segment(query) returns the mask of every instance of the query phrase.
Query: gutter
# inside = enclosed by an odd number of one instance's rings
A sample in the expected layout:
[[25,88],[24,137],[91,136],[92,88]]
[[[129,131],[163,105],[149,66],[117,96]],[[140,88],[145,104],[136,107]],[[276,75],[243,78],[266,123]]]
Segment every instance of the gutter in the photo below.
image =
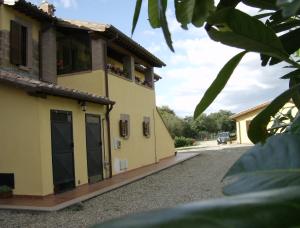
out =
[[[113,108],[114,103],[110,105],[107,105],[106,118],[107,126],[108,144],[109,162],[109,178],[112,178],[112,153],[111,142],[111,138],[110,119],[110,112]],[[104,64],[105,82],[105,92],[107,99],[109,96],[109,85],[108,78],[107,59],[107,50],[108,42],[107,39],[104,45]]]

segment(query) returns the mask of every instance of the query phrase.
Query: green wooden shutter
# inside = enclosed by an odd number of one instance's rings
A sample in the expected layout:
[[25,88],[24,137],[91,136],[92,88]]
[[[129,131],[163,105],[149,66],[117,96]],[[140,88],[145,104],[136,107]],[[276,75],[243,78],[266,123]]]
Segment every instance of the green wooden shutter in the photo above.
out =
[[22,63],[21,43],[21,33],[22,33],[20,24],[14,21],[11,21],[10,41],[10,60],[12,64],[19,65]]

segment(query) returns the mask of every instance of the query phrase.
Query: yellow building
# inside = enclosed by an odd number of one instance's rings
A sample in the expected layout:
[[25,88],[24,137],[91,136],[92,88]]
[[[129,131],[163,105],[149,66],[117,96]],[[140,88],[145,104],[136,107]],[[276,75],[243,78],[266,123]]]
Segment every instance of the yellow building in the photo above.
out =
[[[242,144],[252,144],[247,134],[250,123],[260,112],[270,104],[270,102],[266,102],[259,105],[246,110],[231,116],[231,119],[234,119],[236,122],[236,127],[237,143]],[[290,110],[290,116],[295,117],[298,112],[298,110],[295,106],[293,102],[294,101],[288,101],[275,116],[275,117],[271,118],[270,122],[267,127],[269,130],[273,130],[277,131],[278,127],[280,123],[275,123],[276,127],[273,127],[276,116],[280,115],[281,116],[285,116]],[[282,126],[290,123],[290,122],[289,118],[284,119],[281,124]]]
[[13,188],[15,195],[43,196],[58,193],[86,184],[92,184],[120,173],[154,163],[158,163],[161,159],[175,155],[175,148],[171,137],[156,109],[155,98],[155,82],[162,78],[154,73],[154,68],[166,66],[163,62],[120,31],[111,25],[76,21],[67,21],[54,17],[52,4],[44,3],[38,7],[24,0],[20,0],[14,5],[6,5],[0,0],[0,100],[2,107],[0,114],[0,185],[7,185]]

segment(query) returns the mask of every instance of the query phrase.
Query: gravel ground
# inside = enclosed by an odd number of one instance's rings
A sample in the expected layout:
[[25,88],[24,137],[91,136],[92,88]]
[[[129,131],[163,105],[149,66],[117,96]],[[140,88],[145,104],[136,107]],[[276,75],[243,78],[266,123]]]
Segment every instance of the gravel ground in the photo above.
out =
[[221,197],[223,196],[221,191],[222,187],[221,179],[230,166],[245,152],[247,148],[234,148],[215,151],[202,151],[199,156],[170,168],[118,189],[104,194],[80,204],[76,205],[61,211],[48,213],[44,212],[0,211],[0,227],[86,227],[106,220],[124,215],[157,208],[171,207],[180,204],[189,202]]

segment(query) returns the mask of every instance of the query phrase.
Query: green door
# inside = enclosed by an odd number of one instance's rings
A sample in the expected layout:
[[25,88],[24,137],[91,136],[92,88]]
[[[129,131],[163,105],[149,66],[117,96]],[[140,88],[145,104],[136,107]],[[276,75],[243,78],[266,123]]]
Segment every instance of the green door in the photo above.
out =
[[86,114],[86,135],[87,155],[87,159],[88,175],[89,183],[94,183],[103,180],[103,167],[102,150],[101,129],[101,119],[99,115],[96,115]]

